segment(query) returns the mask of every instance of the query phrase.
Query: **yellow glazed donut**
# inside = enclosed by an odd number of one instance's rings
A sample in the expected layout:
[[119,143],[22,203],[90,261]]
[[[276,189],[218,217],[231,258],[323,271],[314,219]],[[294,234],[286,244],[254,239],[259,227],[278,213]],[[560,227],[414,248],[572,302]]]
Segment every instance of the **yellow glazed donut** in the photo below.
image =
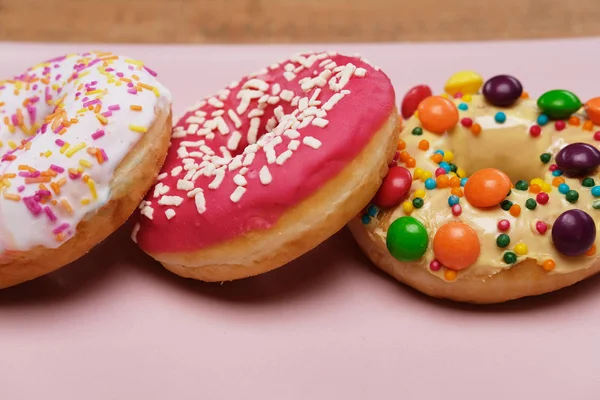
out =
[[130,216],[157,176],[168,148],[171,126],[171,94],[155,79],[156,73],[139,61],[108,53],[93,52],[60,57],[32,67],[17,77],[0,82],[0,289],[41,276],[77,259],[119,227]]
[[368,257],[380,268],[397,279],[430,296],[474,303],[495,303],[553,291],[573,284],[598,272],[600,265],[596,251],[600,201],[597,171],[600,164],[600,99],[594,98],[583,105],[576,95],[566,90],[550,90],[536,100],[531,100],[517,79],[508,75],[498,75],[484,82],[477,73],[466,71],[453,76],[446,85],[446,93],[435,97],[425,85],[417,86],[407,93],[402,109],[407,121],[402,132],[396,159],[371,205],[348,226]]

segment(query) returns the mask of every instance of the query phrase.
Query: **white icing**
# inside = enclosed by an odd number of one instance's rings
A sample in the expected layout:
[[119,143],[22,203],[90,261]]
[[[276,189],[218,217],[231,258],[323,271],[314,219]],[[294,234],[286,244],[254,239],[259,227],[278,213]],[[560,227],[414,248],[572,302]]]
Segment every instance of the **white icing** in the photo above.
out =
[[475,122],[481,126],[482,130],[489,129],[499,129],[518,126],[523,125],[529,127],[536,123],[525,119],[513,116],[507,115],[506,120],[502,123],[500,123],[495,120],[495,116],[489,115],[481,116],[475,117]]
[[[107,53],[85,53],[71,55],[32,67],[14,80],[0,81],[0,154],[3,158],[0,164],[0,182],[0,253],[9,250],[25,251],[39,245],[48,248],[57,248],[74,234],[76,227],[86,214],[96,211],[108,202],[111,195],[109,186],[116,168],[153,123],[158,112],[168,113],[172,96],[140,62]],[[54,164],[65,170],[49,176],[51,182],[41,182],[52,194],[41,203],[39,199],[40,182],[31,183],[30,178],[19,175],[23,164],[45,174]],[[64,110],[66,121],[78,120],[59,134],[52,129],[53,121],[45,121],[46,117],[60,109]],[[9,155],[11,141],[17,143],[30,138],[29,149],[21,149]],[[91,148],[103,149],[109,159],[100,163],[95,155],[88,152]],[[34,100],[35,115],[30,114],[23,102]],[[57,138],[70,145],[62,154],[60,146],[55,143]],[[70,178],[69,169],[78,170],[81,176],[75,180]],[[68,157],[69,151],[83,142],[84,148]],[[64,182],[58,194],[53,190],[51,183]],[[99,119],[95,112],[96,104],[101,104],[99,114],[109,113]],[[91,101],[97,103],[92,105],[93,110],[87,110],[83,104]],[[25,201],[40,211],[35,215],[27,206]],[[43,208],[47,208],[57,219],[52,220]],[[100,130],[104,131],[104,135],[93,138],[93,134]],[[84,180],[85,174],[93,184],[93,189]],[[58,235],[56,228],[69,225]],[[13,118],[24,122],[14,127]],[[70,205],[71,213],[62,205],[66,202]],[[62,107],[57,107],[58,99],[63,98]],[[117,106],[121,109],[111,111],[108,106]],[[24,118],[14,117],[20,112]],[[17,195],[21,200],[12,200]],[[55,126],[66,124],[55,122]],[[128,86],[128,79],[134,87]],[[78,67],[88,65],[83,70]],[[13,154],[17,158],[10,161]]]

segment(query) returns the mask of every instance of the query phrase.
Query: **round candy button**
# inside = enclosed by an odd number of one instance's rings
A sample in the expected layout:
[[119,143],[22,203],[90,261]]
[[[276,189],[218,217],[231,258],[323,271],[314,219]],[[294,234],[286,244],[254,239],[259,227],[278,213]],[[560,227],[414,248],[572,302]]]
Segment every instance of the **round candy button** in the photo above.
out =
[[481,248],[477,233],[467,224],[460,222],[448,222],[440,227],[436,233],[433,242],[433,249],[436,259],[449,268],[457,270],[467,268],[476,262],[479,256]]
[[440,96],[430,96],[421,102],[418,107],[418,117],[424,128],[434,133],[441,134],[452,128],[458,123],[459,115],[457,107],[452,101]]
[[566,146],[557,153],[555,160],[559,168],[566,174],[570,176],[583,176],[588,175],[593,172],[600,163],[600,151],[592,145],[585,143],[573,143]]
[[499,204],[504,200],[511,188],[511,182],[508,176],[500,170],[493,168],[486,168],[478,171],[470,176],[464,188],[464,195],[469,203],[476,207],[485,208],[494,206]]
[[391,255],[398,260],[404,262],[408,262],[417,260],[423,256],[427,248],[429,241],[427,230],[423,224],[413,217],[408,216],[404,216],[397,219],[389,226],[386,241],[387,248]]
[[373,203],[380,208],[390,208],[399,204],[404,200],[410,189],[412,184],[412,176],[409,170],[400,166],[394,166],[390,168],[373,200]]
[[428,97],[432,96],[432,92],[428,85],[418,85],[409,90],[404,97],[401,106],[401,113],[403,118],[406,119],[410,118],[415,112],[417,110],[419,103]]
[[566,119],[581,108],[582,104],[578,97],[570,91],[562,90],[552,90],[545,93],[537,99],[537,105],[544,113],[546,115],[552,119]]
[[596,237],[596,227],[594,221],[588,213],[578,209],[573,209],[564,212],[557,218],[552,227],[552,238],[554,245],[559,252],[568,256],[578,256],[587,252],[594,244]]
[[521,97],[523,90],[521,83],[514,77],[507,75],[498,75],[491,78],[485,82],[482,92],[486,100],[494,106],[503,107],[509,106],[516,102]]
[[472,71],[462,71],[456,73],[449,78],[444,87],[444,89],[448,94],[453,95],[457,93],[462,93],[463,95],[470,94],[476,94],[479,90],[483,82],[482,77],[478,74]]
[[596,125],[600,125],[600,97],[596,97],[587,101],[584,106],[588,119],[592,121]]

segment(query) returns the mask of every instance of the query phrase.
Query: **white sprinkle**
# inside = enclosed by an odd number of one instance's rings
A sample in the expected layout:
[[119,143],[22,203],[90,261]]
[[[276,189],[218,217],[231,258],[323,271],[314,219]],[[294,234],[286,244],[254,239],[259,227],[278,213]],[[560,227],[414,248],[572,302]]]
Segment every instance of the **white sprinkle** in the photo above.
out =
[[303,138],[303,144],[304,144],[314,149],[316,149],[320,148],[322,144],[319,140],[315,138],[310,136],[307,136]]
[[223,169],[218,169],[216,170],[215,171],[215,177],[212,182],[208,185],[208,188],[213,189],[217,189],[221,184],[224,178],[225,174],[225,170]]
[[230,150],[236,150],[242,137],[241,133],[238,131],[233,131],[229,138],[228,142],[227,143],[227,148]]
[[343,69],[340,79],[336,84],[335,80],[329,82],[330,89],[337,92],[344,88],[347,83],[348,83],[350,78],[353,74],[356,69],[355,65],[349,62]]
[[289,63],[284,66],[285,71],[288,72],[293,71],[295,67],[293,64]]
[[185,129],[181,126],[178,126],[174,128],[172,134],[172,138],[182,138],[186,136],[187,134]]
[[231,120],[234,124],[234,126],[238,129],[240,128],[242,123],[241,122],[238,115],[235,113],[233,109],[229,109],[228,111],[228,115]]
[[280,97],[278,96],[270,96],[268,99],[267,103],[272,105],[276,104],[280,101]]
[[275,151],[273,147],[266,147],[265,150],[266,157],[269,164],[274,164],[272,163],[276,162],[277,156]]
[[203,124],[205,121],[205,117],[191,116],[184,121],[189,124],[195,123],[198,124]]
[[265,128],[267,132],[271,132],[277,125],[277,121],[276,117],[271,117],[267,122],[267,123]]
[[299,137],[300,137],[300,133],[296,130],[292,129],[289,129],[284,132],[284,135],[290,138],[291,139],[295,139]]
[[316,118],[312,121],[312,125],[314,125],[323,128],[327,126],[329,122],[328,120],[321,118]]
[[258,118],[253,118],[250,120],[250,124],[249,129],[247,135],[247,140],[249,144],[253,144],[256,143],[260,121],[260,119]]
[[204,172],[204,168],[201,168],[195,173],[191,179],[194,183]]
[[358,77],[362,77],[366,76],[367,70],[363,68],[357,68],[354,73],[354,75]]
[[300,141],[296,140],[291,140],[288,144],[288,149],[294,151],[299,147]]
[[177,166],[171,170],[171,176],[175,177],[176,176],[182,171],[183,167],[181,166]]
[[228,87],[230,89],[235,89],[238,85],[239,87],[239,83],[238,81],[234,81],[230,83]]
[[300,99],[300,97],[299,96],[295,96],[292,100],[291,103],[291,105],[295,107],[296,106],[297,106]]
[[184,180],[180,179],[177,183],[177,189],[180,190],[188,191],[193,189],[194,188],[194,184],[190,181],[188,180]]
[[267,91],[269,87],[268,83],[260,79],[251,79],[244,83],[243,88],[244,89],[250,88],[251,89],[257,89],[263,92]]
[[272,177],[269,170],[267,166],[265,165],[260,169],[259,174],[259,179],[262,184],[267,185],[272,182]]
[[187,134],[194,134],[198,131],[199,127],[199,125],[197,124],[190,124],[187,129]]
[[211,114],[212,117],[215,117],[224,115],[225,111],[221,109],[216,111],[213,111]]
[[319,95],[321,91],[320,87],[319,89],[318,87],[314,92],[309,101],[309,106],[318,105],[314,103],[316,103]]
[[238,174],[234,176],[233,181],[235,183],[239,186],[246,186],[247,182],[247,181],[245,178],[245,177],[238,173]]
[[153,216],[154,210],[152,207],[146,206],[140,211],[141,214],[151,220],[153,219]]
[[204,140],[200,140],[198,141],[182,141],[180,144],[180,146],[187,147],[198,147],[206,143],[205,142]]
[[226,135],[226,134],[230,133],[230,130],[224,119],[220,116],[214,119],[217,123],[217,127],[219,131],[222,135]]
[[314,116],[308,116],[304,118],[298,127],[298,129],[301,129],[309,125],[310,123],[314,118]]
[[277,96],[281,92],[281,88],[280,84],[276,83],[272,86],[272,95]]
[[261,98],[260,97],[258,101],[259,105],[264,104],[262,103],[267,103],[268,100],[270,96],[267,94],[263,95]]
[[274,109],[274,115],[277,120],[277,121],[281,121],[285,114],[284,115],[283,107],[281,106],[279,106]]
[[324,67],[329,70],[330,70],[334,69],[337,65],[334,61],[332,61]]
[[294,92],[291,91],[286,89],[287,90],[283,90],[279,96],[281,99],[287,102],[289,102],[293,99],[294,95]]
[[160,182],[158,183],[157,183],[154,189],[153,196],[154,198],[158,198],[158,197],[163,195],[167,193],[170,189],[170,187]]
[[235,203],[239,202],[239,201],[245,192],[246,190],[246,188],[239,186],[238,186],[231,195],[230,198],[231,201]]
[[189,198],[194,197],[197,193],[202,192],[202,189],[200,188],[195,188],[187,193],[187,195]]
[[328,111],[332,109],[344,96],[344,94],[340,93],[336,93],[332,95],[332,96],[326,103],[322,105],[321,109]]
[[292,151],[288,149],[282,153],[277,157],[276,162],[278,165],[282,165],[291,157],[293,153]]
[[175,210],[171,209],[167,209],[165,212],[165,215],[168,220],[172,219],[176,214]]
[[262,116],[264,113],[264,111],[260,109],[253,109],[248,113],[248,117],[250,118]]
[[163,205],[169,205],[178,206],[182,204],[183,200],[183,198],[179,196],[168,196],[164,195],[158,200],[158,204]]
[[224,105],[225,104],[216,98],[212,97],[208,100],[208,104],[216,108],[222,108]]
[[[196,110],[194,113],[194,115],[200,117],[204,117],[206,116],[206,112],[205,112],[201,110]],[[201,107],[205,105],[205,103],[200,106],[198,107]]]
[[254,152],[246,154],[242,164],[243,166],[247,166],[251,165],[254,160],[256,153]]
[[178,157],[181,158],[186,158],[188,155],[188,153],[185,147],[180,146],[177,150]]
[[276,64],[272,64],[268,67],[272,70],[274,70],[278,68],[279,66],[279,64],[275,63]]
[[228,167],[229,171],[232,171],[242,166],[242,162],[243,156],[241,155],[237,155],[237,156],[233,158]]
[[166,173],[162,173],[158,175],[157,180],[158,181],[162,180],[168,176],[168,174]]
[[324,60],[320,62],[319,67],[323,67],[332,61],[331,60],[331,59],[326,58],[325,60],[324,58]]
[[204,195],[202,191],[200,191],[194,195],[194,199],[196,208],[198,213],[201,214],[205,212],[206,210],[206,203]]
[[286,80],[290,82],[294,80],[296,77],[296,76],[293,72],[287,71],[283,73],[283,75]]
[[298,109],[301,111],[306,110],[304,109],[308,108],[308,98],[304,97],[299,100],[299,104]]

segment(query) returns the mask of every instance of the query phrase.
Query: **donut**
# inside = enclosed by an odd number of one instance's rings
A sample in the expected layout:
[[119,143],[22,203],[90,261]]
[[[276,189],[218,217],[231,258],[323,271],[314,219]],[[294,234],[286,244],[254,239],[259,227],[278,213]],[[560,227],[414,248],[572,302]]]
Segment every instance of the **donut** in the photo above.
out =
[[600,182],[597,175],[600,162],[600,98],[592,98],[584,104],[573,92],[561,89],[550,90],[536,99],[530,98],[518,79],[509,75],[498,75],[485,80],[474,71],[462,71],[449,78],[441,95],[434,95],[422,85],[408,92],[402,107],[409,116],[403,127],[395,161],[371,203],[348,224],[361,249],[375,265],[396,279],[432,297],[472,303],[496,303],[551,292],[576,283],[598,272],[600,268],[596,234],[600,213]]
[[368,203],[379,187],[394,154],[399,134],[395,92],[387,76],[362,58],[340,55],[334,52],[301,53],[247,76],[190,108],[175,123],[169,153],[156,183],[140,205],[139,218],[132,235],[139,247],[169,270],[183,277],[212,282],[230,281],[260,274],[281,266],[313,248],[342,228]]
[[156,73],[140,61],[106,52],[90,52],[59,57],[40,64],[11,79],[0,81],[0,247],[0,288],[9,287],[49,273],[79,258],[126,221],[154,182],[167,153],[171,131],[171,94],[156,80]]

